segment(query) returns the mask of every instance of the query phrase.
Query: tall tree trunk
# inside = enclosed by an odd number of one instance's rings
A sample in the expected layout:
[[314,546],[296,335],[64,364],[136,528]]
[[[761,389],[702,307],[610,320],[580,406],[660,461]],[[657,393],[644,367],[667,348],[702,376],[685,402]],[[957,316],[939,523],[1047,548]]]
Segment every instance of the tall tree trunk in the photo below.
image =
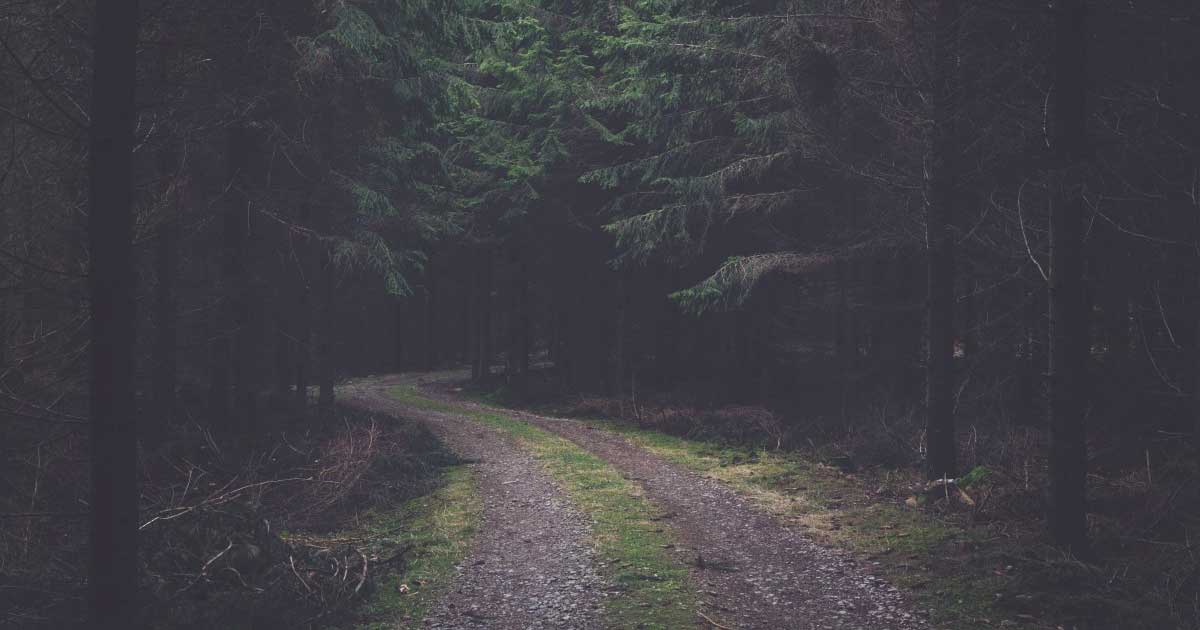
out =
[[978,348],[979,330],[976,293],[978,289],[978,283],[973,273],[968,269],[964,284],[964,292],[963,351],[964,356],[969,358],[973,357]]
[[846,421],[847,404],[852,386],[852,357],[853,329],[848,296],[847,262],[838,260],[834,266],[835,283],[837,295],[834,310],[834,352],[837,365],[837,373],[839,384],[839,407],[842,419]]
[[472,372],[471,377],[474,381],[480,380],[482,376],[480,369],[479,350],[480,326],[482,307],[482,270],[476,260],[470,260],[468,264],[470,268],[470,288],[468,292],[470,297],[468,346]]
[[478,365],[478,379],[486,381],[489,376],[492,362],[492,291],[493,285],[492,252],[490,248],[486,248],[480,256],[480,277],[477,314],[478,314],[477,351],[476,361]]
[[228,148],[230,195],[225,217],[225,230],[227,262],[226,273],[227,290],[226,299],[231,310],[232,362],[230,368],[234,417],[239,430],[252,435],[255,429],[255,395],[253,383],[253,352],[258,340],[253,339],[250,317],[251,307],[251,294],[248,244],[251,218],[247,174],[254,145],[251,129],[239,126],[229,129]]
[[172,423],[175,404],[175,394],[177,382],[177,352],[176,301],[174,288],[177,269],[178,219],[181,203],[177,196],[182,193],[177,189],[171,204],[171,214],[164,219],[157,229],[155,248],[155,262],[157,281],[154,292],[154,314],[156,334],[152,352],[153,377],[152,383],[153,425],[158,432]]
[[1039,275],[1026,290],[1023,311],[1023,324],[1022,347],[1020,360],[1017,402],[1015,412],[1017,424],[1032,426],[1041,424],[1039,405],[1042,394],[1042,378],[1046,371],[1046,360],[1044,334],[1045,313],[1044,308],[1045,288]]
[[405,349],[407,330],[406,331],[407,313],[403,297],[395,300],[393,312],[393,324],[395,335],[393,353],[394,369],[399,372],[405,371],[408,367],[405,361]]
[[89,215],[91,348],[90,373],[91,481],[89,573],[89,614],[92,628],[137,627],[138,538],[138,492],[135,405],[134,399],[135,279],[133,264],[133,163],[137,46],[139,13],[137,0],[114,0],[102,4],[96,12],[94,50],[94,76],[90,123],[90,211]]
[[955,237],[952,229],[954,216],[952,205],[956,200],[954,166],[959,156],[954,119],[957,114],[957,69],[960,10],[959,0],[938,0],[935,24],[935,85],[933,97],[933,115],[931,171],[926,183],[926,205],[928,260],[928,314],[927,407],[926,429],[927,445],[926,475],[929,479],[956,475],[956,450],[954,408],[954,317]]
[[284,287],[274,298],[276,304],[274,317],[275,321],[275,386],[276,394],[281,398],[285,398],[290,391],[293,341],[289,315],[285,307],[289,298],[288,289]]
[[[1197,455],[1200,455],[1200,266],[1198,266],[1196,275],[1193,280],[1192,313],[1194,330],[1193,339],[1193,352],[1190,366],[1193,371],[1192,410],[1193,415],[1192,442]],[[1200,197],[1193,195],[1190,200],[1193,219],[1193,228],[1196,232],[1195,242],[1200,242]],[[1193,159],[1191,166],[1194,182],[1200,182],[1200,165]],[[1200,265],[1200,261],[1194,261],[1193,264]],[[4,365],[0,363],[0,371]]]
[[469,275],[462,298],[462,309],[460,314],[461,322],[459,357],[460,363],[467,363],[471,361],[472,335],[473,328],[471,323],[473,320],[472,302],[474,289],[472,277]]
[[[11,287],[8,282],[8,274],[4,274],[0,279],[0,387],[4,383],[9,367],[9,346],[10,340],[9,336]],[[9,234],[8,208],[0,203],[0,248],[6,248]],[[0,197],[1,202],[4,197]]]
[[1053,539],[1059,546],[1076,553],[1087,552],[1085,477],[1086,473],[1086,446],[1084,420],[1087,404],[1086,371],[1089,348],[1089,325],[1084,274],[1084,220],[1081,165],[1086,151],[1085,61],[1086,57],[1085,10],[1083,0],[1062,0],[1056,5],[1055,22],[1056,46],[1054,56],[1055,85],[1053,115],[1054,128],[1053,147],[1059,169],[1051,217],[1051,267],[1050,290],[1051,331],[1050,356],[1051,500],[1049,524]]
[[318,405],[319,415],[322,421],[326,421],[330,418],[335,400],[335,391],[334,338],[336,331],[336,271],[329,252],[322,252],[320,286],[321,298],[317,353],[318,377],[319,390]]
[[298,293],[296,317],[298,321],[295,332],[295,350],[293,354],[295,362],[295,389],[294,393],[298,406],[302,409],[308,405],[308,391],[310,383],[310,368],[312,356],[312,309],[311,288],[306,280],[301,283]]
[[528,300],[528,274],[524,256],[519,247],[515,247],[512,255],[513,269],[510,301],[509,346],[507,357],[506,375],[510,388],[520,395],[524,395],[529,364],[529,325]]
[[[36,342],[38,334],[37,302],[35,288],[34,266],[23,262],[20,266],[21,303],[20,316],[20,340],[31,345],[25,356],[31,357],[37,354]],[[33,191],[27,191],[23,196],[21,204],[21,243],[24,248],[23,254],[26,261],[33,261],[37,256],[35,249],[38,237],[34,224],[35,216]]]
[[629,280],[627,271],[618,271],[616,294],[615,323],[610,392],[617,397],[623,397],[626,392],[625,382],[628,366],[629,298]]
[[237,125],[226,130],[226,161],[229,189],[222,214],[221,303],[216,314],[219,322],[212,343],[209,411],[213,421],[223,428],[246,428],[244,424],[250,420],[245,414],[246,379],[248,375],[247,359],[249,350],[249,341],[247,337],[248,291],[246,272],[246,229],[249,202],[243,179],[249,150],[248,130]]
[[425,354],[423,363],[425,370],[432,371],[436,369],[438,363],[437,340],[436,305],[437,295],[436,278],[432,256],[426,265],[425,300],[425,334],[424,344]]

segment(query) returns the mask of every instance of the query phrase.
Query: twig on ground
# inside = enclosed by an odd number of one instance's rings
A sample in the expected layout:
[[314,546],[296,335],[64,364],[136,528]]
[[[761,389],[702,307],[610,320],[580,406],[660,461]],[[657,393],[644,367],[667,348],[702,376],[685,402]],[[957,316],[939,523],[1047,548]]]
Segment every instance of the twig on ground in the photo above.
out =
[[727,626],[722,625],[706,615],[702,611],[696,610],[697,614],[699,615],[713,626],[722,630],[734,630]]
[[293,573],[304,587],[307,592],[312,593],[312,589],[307,583],[300,575],[296,569],[294,560],[294,556],[289,555],[289,562],[291,569]]
[[368,568],[368,559],[361,549],[356,549],[362,560],[363,564],[360,579],[354,590],[355,594],[359,593],[367,578]]

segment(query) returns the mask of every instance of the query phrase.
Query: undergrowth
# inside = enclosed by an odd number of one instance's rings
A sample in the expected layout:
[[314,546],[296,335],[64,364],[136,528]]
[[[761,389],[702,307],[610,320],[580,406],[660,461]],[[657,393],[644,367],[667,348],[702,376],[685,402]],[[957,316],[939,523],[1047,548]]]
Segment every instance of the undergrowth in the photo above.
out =
[[[417,496],[451,494],[457,511],[470,487],[455,469],[442,486],[443,471],[457,462],[432,435],[415,423],[339,408],[333,421],[320,423],[285,405],[263,409],[255,439],[217,432],[192,423],[174,425],[141,456],[141,620],[129,620],[132,626],[183,628],[345,628],[387,612],[388,590],[396,576],[409,576],[441,553],[438,543],[422,529],[427,522],[443,520],[443,513],[418,510]],[[0,624],[26,628],[70,628],[82,623],[86,550],[85,518],[0,519]],[[25,510],[67,511],[87,485],[84,445],[67,438],[55,443],[55,454],[28,468],[31,477],[12,475],[5,480],[17,487],[32,486],[37,500],[25,504]],[[399,607],[402,614],[417,616],[421,609]]]

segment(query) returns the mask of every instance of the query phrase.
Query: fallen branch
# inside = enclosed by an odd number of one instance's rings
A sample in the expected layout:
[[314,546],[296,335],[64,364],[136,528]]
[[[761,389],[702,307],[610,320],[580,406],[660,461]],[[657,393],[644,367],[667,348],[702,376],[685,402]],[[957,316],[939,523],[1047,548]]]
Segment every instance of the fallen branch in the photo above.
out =
[[300,575],[296,569],[294,560],[294,556],[289,555],[289,562],[291,569],[293,573],[304,587],[307,592],[312,593],[312,590],[304,579]]
[[[315,481],[312,477],[303,478],[295,477],[248,484],[220,495],[208,498],[193,506],[169,508],[140,526],[139,531],[144,529],[155,522],[161,520],[165,521],[174,519],[194,511],[202,507],[214,505],[220,505],[236,499],[240,493],[246,490],[274,484],[296,481]],[[328,484],[337,482],[324,482]]]

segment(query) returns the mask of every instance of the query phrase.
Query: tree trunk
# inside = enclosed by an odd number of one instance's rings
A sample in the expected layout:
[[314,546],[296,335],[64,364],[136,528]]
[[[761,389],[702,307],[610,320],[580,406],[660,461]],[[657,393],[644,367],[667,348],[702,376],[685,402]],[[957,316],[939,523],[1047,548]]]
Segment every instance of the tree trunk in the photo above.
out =
[[528,301],[528,275],[523,253],[518,249],[514,249],[513,254],[514,271],[512,278],[512,291],[510,309],[509,347],[506,374],[510,388],[520,395],[525,393],[526,379],[529,368],[529,326]]
[[293,341],[290,326],[289,315],[284,307],[288,299],[288,291],[285,287],[274,298],[276,302],[275,323],[276,328],[275,341],[275,363],[276,393],[281,399],[286,397],[290,390]]
[[173,202],[174,210],[157,229],[157,241],[155,245],[155,261],[157,280],[154,293],[154,314],[156,334],[152,353],[153,357],[152,398],[153,409],[152,420],[155,431],[159,431],[172,423],[177,382],[177,355],[176,300],[174,290],[175,275],[177,271],[178,217],[181,202],[177,199]]
[[1051,501],[1049,523],[1052,537],[1059,546],[1076,553],[1087,552],[1085,479],[1086,475],[1086,447],[1084,421],[1087,397],[1085,374],[1089,349],[1089,319],[1087,311],[1083,243],[1084,216],[1080,165],[1086,152],[1085,59],[1085,11],[1083,0],[1059,0],[1055,16],[1056,42],[1054,68],[1056,78],[1053,113],[1054,130],[1053,147],[1060,170],[1051,215],[1051,264],[1050,297],[1051,327],[1050,357]]
[[929,479],[956,475],[956,450],[954,408],[954,317],[955,237],[952,230],[954,214],[952,205],[956,199],[954,166],[959,156],[954,121],[957,112],[957,83],[958,33],[960,14],[959,0],[938,0],[935,24],[935,85],[933,97],[934,114],[931,164],[931,171],[926,183],[926,204],[928,263],[928,313],[927,408],[926,428],[927,448],[926,473]]
[[836,303],[834,307],[834,356],[836,363],[839,393],[839,412],[842,416],[842,420],[846,421],[847,404],[852,384],[852,359],[851,346],[853,339],[852,324],[848,296],[846,262],[839,259],[834,266],[834,276],[836,295]]
[[425,317],[425,334],[424,344],[425,354],[423,363],[425,370],[432,371],[436,369],[438,361],[437,343],[436,306],[436,279],[432,258],[426,264]]
[[462,310],[460,314],[461,322],[460,343],[459,356],[460,363],[467,363],[471,361],[472,335],[472,320],[473,313],[472,308],[473,288],[473,276],[470,276],[463,292],[462,306]]
[[308,403],[308,390],[310,382],[309,367],[311,363],[312,316],[311,301],[311,289],[306,281],[300,287],[298,294],[298,306],[296,314],[298,321],[295,333],[295,349],[294,353],[295,367],[295,392],[296,402],[302,410]]
[[[8,274],[4,274],[0,282],[0,387],[6,379],[9,362],[9,315],[11,291],[11,287],[8,282]],[[8,210],[4,205],[0,205],[0,248],[6,247],[9,233]]]
[[250,143],[247,129],[234,126],[226,131],[226,161],[229,189],[222,214],[221,304],[216,314],[218,322],[212,344],[209,411],[213,421],[223,428],[245,428],[250,419],[246,414],[249,344],[247,324],[248,314],[248,282],[246,268],[246,254],[248,198],[243,181]]
[[112,0],[97,8],[94,45],[94,76],[90,123],[90,211],[89,215],[91,352],[90,378],[91,480],[89,575],[89,615],[92,628],[138,627],[138,492],[135,405],[134,399],[135,291],[132,238],[134,199],[132,157],[134,142],[136,58],[139,13],[137,0]]
[[407,330],[405,325],[407,321],[405,304],[403,298],[399,298],[395,300],[393,315],[393,324],[395,337],[394,341],[393,354],[394,367],[396,371],[401,372],[406,371],[407,367],[405,360],[405,347]]
[[1046,359],[1044,337],[1044,306],[1045,288],[1039,275],[1026,292],[1023,313],[1023,333],[1019,372],[1018,391],[1018,398],[1015,411],[1016,423],[1027,426],[1041,425],[1039,408],[1042,395],[1042,380],[1046,370]]
[[964,292],[963,355],[968,358],[973,357],[978,348],[979,331],[977,330],[979,325],[978,320],[976,293],[978,289],[978,283],[972,272],[968,271],[965,280]]
[[625,381],[628,370],[629,292],[629,283],[628,272],[618,270],[616,298],[614,338],[610,388],[611,393],[619,398],[626,394]]
[[234,416],[238,429],[248,434],[253,434],[256,423],[253,382],[253,352],[258,340],[254,339],[250,325],[251,297],[248,241],[249,237],[250,205],[248,191],[247,172],[254,143],[250,129],[238,126],[230,129],[228,145],[231,189],[228,193],[230,197],[225,216],[225,227],[227,262],[226,274],[227,290],[226,298],[231,309],[232,361],[230,368]]
[[492,302],[491,298],[493,273],[492,266],[492,251],[486,248],[480,256],[478,303],[477,313],[478,321],[477,335],[476,378],[485,382],[489,378],[492,359]]
[[331,256],[327,251],[322,253],[320,282],[321,298],[317,354],[319,394],[318,403],[319,418],[324,422],[330,419],[335,399],[335,378],[336,372],[334,364],[333,339],[335,334],[336,312],[336,272]]

